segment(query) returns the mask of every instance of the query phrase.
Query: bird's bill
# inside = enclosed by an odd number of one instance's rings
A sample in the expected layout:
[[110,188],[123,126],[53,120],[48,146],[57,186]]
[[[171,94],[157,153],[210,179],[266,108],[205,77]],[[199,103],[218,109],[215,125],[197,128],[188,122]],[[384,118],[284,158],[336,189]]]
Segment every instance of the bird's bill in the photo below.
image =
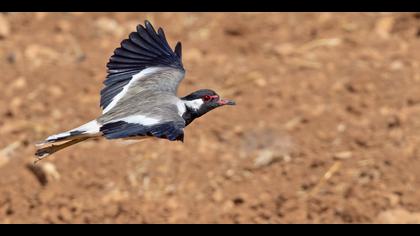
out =
[[222,99],[217,102],[219,105],[236,105],[235,101],[227,99]]

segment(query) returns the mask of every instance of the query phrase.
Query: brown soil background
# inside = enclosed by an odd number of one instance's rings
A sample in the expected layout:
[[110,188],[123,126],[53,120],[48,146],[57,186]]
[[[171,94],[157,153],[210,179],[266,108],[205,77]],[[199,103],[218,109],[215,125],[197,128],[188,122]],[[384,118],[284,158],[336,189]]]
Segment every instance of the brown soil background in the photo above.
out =
[[[0,60],[1,82],[0,105],[0,223],[341,223],[368,222],[387,223],[420,223],[420,51],[420,18],[419,14],[339,13],[231,13],[193,14],[175,13],[10,13],[0,15]],[[164,28],[171,46],[178,40],[183,42],[183,60],[187,73],[179,92],[183,95],[200,88],[212,88],[224,97],[235,99],[238,105],[213,111],[186,128],[185,143],[162,140],[148,140],[133,144],[116,141],[94,140],[73,146],[33,166],[34,143],[51,134],[71,129],[100,115],[99,94],[106,73],[105,66],[115,47],[145,19]]]

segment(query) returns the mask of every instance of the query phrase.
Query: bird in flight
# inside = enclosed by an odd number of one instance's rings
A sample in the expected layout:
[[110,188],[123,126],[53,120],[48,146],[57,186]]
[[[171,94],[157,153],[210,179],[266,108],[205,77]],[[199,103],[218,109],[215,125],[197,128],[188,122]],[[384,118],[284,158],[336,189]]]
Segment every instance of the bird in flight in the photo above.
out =
[[101,91],[100,106],[103,110],[102,114],[96,119],[71,130],[50,136],[45,140],[37,144],[36,156],[38,161],[62,149],[91,138],[104,137],[108,139],[140,139],[148,137],[153,137],[184,142],[184,128],[197,118],[218,107],[226,105],[235,105],[234,101],[226,99],[221,99],[217,93],[209,89],[201,89],[183,97],[177,97],[177,90],[186,73],[182,63],[181,42],[177,43],[174,50],[169,46],[162,27],[156,32],[150,22],[146,20],[144,25],[138,25],[136,32],[132,32],[127,39],[122,40],[120,48],[116,48],[107,65],[108,74],[104,82],[104,87]]

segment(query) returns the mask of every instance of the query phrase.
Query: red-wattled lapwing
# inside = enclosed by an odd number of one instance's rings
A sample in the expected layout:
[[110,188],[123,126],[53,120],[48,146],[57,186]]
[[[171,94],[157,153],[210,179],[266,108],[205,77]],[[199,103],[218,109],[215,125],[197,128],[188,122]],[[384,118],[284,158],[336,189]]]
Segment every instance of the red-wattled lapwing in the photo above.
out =
[[104,82],[105,87],[101,91],[100,105],[104,111],[98,118],[72,130],[50,136],[44,141],[38,144],[38,149],[35,154],[39,160],[60,150],[67,147],[94,137],[104,137],[108,139],[135,139],[147,137],[153,137],[183,141],[184,137],[183,129],[195,119],[216,108],[225,105],[235,105],[234,101],[220,98],[217,93],[209,89],[202,89],[180,98],[176,96],[178,86],[184,77],[185,73],[181,59],[181,42],[176,43],[174,52],[169,45],[162,28],[156,32],[150,22],[145,21],[145,26],[137,25],[137,32],[132,32],[129,37],[121,42],[121,47],[117,48],[107,64],[108,74]]

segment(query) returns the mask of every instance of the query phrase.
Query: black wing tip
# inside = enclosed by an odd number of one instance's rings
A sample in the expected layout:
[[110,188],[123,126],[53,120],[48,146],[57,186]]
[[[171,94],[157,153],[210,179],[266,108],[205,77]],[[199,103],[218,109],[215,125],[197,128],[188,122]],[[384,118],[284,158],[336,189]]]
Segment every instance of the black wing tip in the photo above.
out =
[[[137,25],[136,30],[138,32],[140,32],[142,30],[146,30],[144,26],[142,24],[138,24],[140,25]],[[134,33],[133,31],[132,33]]]
[[[136,30],[137,28],[137,32],[140,32],[140,29],[145,31],[149,33],[153,33],[153,34],[157,35],[157,33],[154,28],[152,24],[151,25],[150,21],[146,20],[144,21],[144,25],[141,24],[137,25]],[[153,32],[150,32],[151,31]]]
[[181,134],[177,136],[175,140],[178,141],[182,141],[180,142],[184,143],[184,133],[182,132]]
[[[140,24],[137,25],[136,30],[138,32],[133,32],[130,34],[136,33],[140,34],[143,33],[152,34],[157,37],[164,42],[158,42],[156,43],[163,44],[161,43],[166,44],[168,48],[171,52],[169,53],[174,53],[180,59],[182,59],[182,47],[181,42],[177,42],[177,43],[174,50],[172,52],[172,50],[168,44],[164,31],[163,27],[159,27],[157,31],[155,29],[152,23],[148,20],[144,20],[144,25]],[[121,47],[122,47],[124,42],[125,44],[128,40],[130,42],[132,41],[129,36],[129,38],[122,41],[121,43]]]
[[144,24],[146,29],[150,29],[148,28],[153,29],[153,30],[156,34],[156,30],[155,32],[153,25],[149,22],[151,21],[145,20]]
[[144,25],[147,26],[152,26],[152,25],[149,20],[146,19],[144,22]]
[[[136,27],[140,27],[145,30],[151,29],[152,30],[154,34],[163,36],[166,42],[166,39],[164,31],[162,27],[159,27],[157,31],[155,30],[153,26],[150,22],[151,21],[145,20],[144,22],[144,26],[140,24]],[[183,57],[182,56],[182,46],[181,42],[178,41],[175,47],[174,53],[178,55],[179,58]]]
[[175,47],[175,53],[181,60],[182,58],[182,46],[181,42],[178,41]]

